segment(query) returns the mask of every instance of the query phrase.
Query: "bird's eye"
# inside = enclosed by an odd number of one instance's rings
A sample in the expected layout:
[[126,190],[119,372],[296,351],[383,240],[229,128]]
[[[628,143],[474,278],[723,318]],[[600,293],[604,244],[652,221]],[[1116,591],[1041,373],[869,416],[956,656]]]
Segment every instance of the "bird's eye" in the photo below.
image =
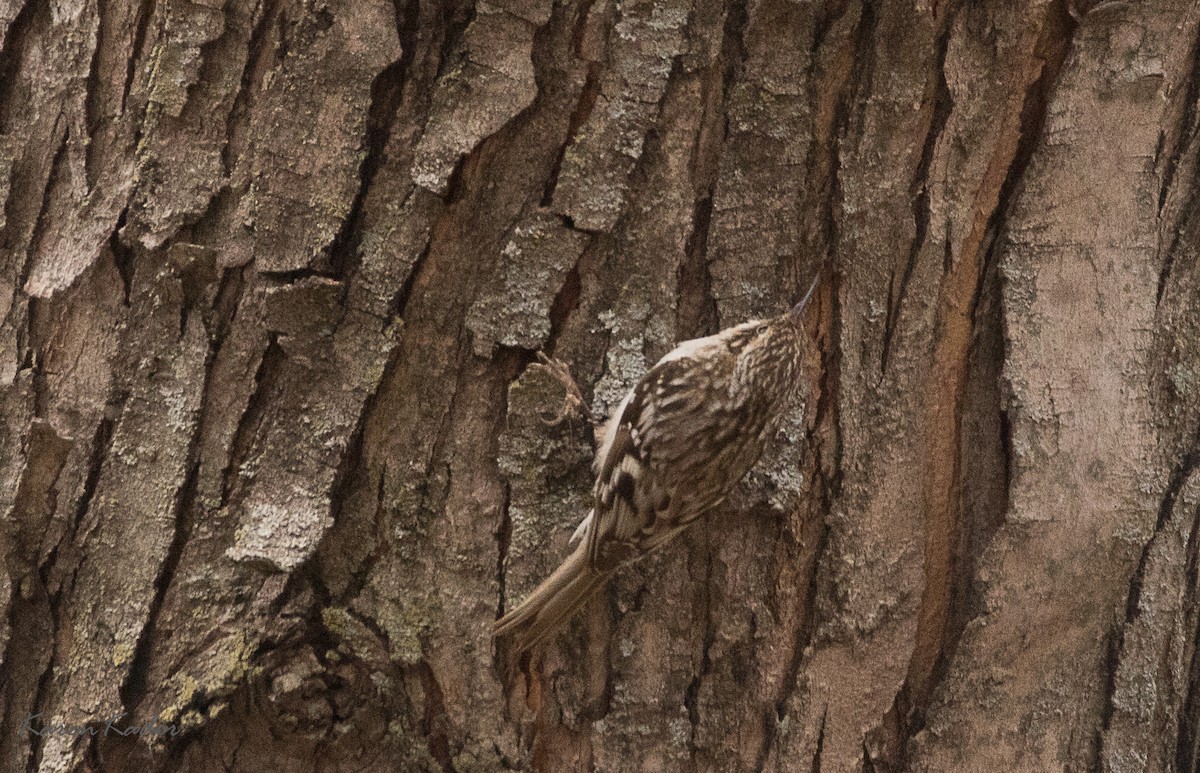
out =
[[755,330],[755,335],[763,335],[767,333],[769,329],[769,324],[760,324]]

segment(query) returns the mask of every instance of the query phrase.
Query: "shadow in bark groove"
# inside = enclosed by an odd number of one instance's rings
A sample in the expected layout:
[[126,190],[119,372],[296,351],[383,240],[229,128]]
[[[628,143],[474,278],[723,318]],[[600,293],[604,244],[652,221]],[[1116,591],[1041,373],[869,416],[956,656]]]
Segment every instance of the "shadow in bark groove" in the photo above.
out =
[[[419,0],[394,0],[395,20],[401,47],[401,57],[380,71],[372,83],[364,141],[365,155],[359,169],[359,185],[340,230],[327,248],[334,278],[345,280],[357,270],[359,245],[362,237],[363,204],[383,163],[395,114],[401,103],[411,72],[416,51],[417,18],[419,11]],[[349,281],[343,285],[343,300],[349,292]]]
[[[25,0],[10,24],[0,44],[0,134],[8,133],[11,129],[3,120],[10,112],[10,101],[13,97],[21,62],[33,37],[33,32],[38,26],[48,24],[50,15],[50,3],[43,0]],[[15,204],[10,198],[8,205]]]
[[961,4],[954,2],[943,20],[932,74],[930,118],[920,159],[910,184],[909,195],[913,202],[912,214],[915,230],[906,261],[897,281],[896,273],[893,269],[888,290],[888,303],[884,328],[880,372],[886,374],[894,336],[899,325],[899,317],[918,258],[927,241],[930,221],[930,187],[929,174],[934,155],[952,109],[953,103],[946,79],[945,64],[951,29]]

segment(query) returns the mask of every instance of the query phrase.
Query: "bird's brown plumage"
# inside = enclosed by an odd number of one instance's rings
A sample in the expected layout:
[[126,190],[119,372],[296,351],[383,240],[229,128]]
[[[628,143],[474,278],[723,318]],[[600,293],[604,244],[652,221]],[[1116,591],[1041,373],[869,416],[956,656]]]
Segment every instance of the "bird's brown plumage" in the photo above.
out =
[[551,634],[606,582],[621,564],[651,552],[680,533],[710,508],[719,503],[753,466],[774,433],[799,385],[801,364],[811,344],[800,321],[807,297],[793,310],[770,320],[748,322],[708,337],[685,342],[666,355],[644,375],[615,410],[607,426],[595,462],[594,507],[576,534],[583,538],[572,554],[520,604],[496,623],[496,636],[512,635],[519,650],[531,648]]

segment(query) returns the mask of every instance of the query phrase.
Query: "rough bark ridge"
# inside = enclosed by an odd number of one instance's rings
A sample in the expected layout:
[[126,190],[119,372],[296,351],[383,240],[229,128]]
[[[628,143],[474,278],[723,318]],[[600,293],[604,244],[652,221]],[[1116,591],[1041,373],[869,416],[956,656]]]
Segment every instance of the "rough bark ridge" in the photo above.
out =
[[[1200,5],[1182,1],[629,0],[0,0],[0,720],[0,771],[535,770],[1193,770],[1200,766],[1200,126]],[[491,622],[554,567],[587,503],[593,427],[648,365],[681,340],[780,310],[824,267],[815,332],[823,356],[810,397],[736,496],[677,544],[627,571],[542,657],[513,663],[490,639]],[[154,721],[183,731],[156,741],[104,731],[117,715],[121,727]],[[88,726],[94,733],[30,733],[31,725]],[[570,383],[538,353],[565,364],[583,399],[572,403]]]

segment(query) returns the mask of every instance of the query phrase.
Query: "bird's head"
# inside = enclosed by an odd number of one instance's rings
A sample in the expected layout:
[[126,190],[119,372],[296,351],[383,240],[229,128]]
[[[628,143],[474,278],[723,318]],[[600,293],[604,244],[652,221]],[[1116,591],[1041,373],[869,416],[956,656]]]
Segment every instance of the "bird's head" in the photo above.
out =
[[819,274],[802,300],[790,310],[771,319],[749,322],[730,330],[730,346],[737,355],[738,361],[734,374],[735,380],[754,385],[753,389],[774,389],[775,385],[794,382],[805,350],[811,345],[803,325],[804,312],[813,295],[819,279]]

